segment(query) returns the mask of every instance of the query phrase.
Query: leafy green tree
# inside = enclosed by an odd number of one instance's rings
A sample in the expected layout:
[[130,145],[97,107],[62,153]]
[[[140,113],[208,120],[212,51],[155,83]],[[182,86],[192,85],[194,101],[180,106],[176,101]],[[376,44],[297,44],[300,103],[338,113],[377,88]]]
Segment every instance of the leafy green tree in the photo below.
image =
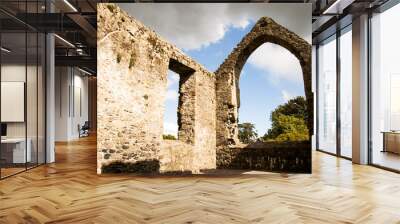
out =
[[272,126],[262,138],[265,141],[294,141],[309,140],[307,124],[307,106],[305,98],[301,96],[299,96],[290,100],[286,103],[278,106],[271,114],[270,118],[272,122]]
[[280,114],[276,116],[275,115],[273,123],[273,128],[269,129],[266,140],[285,141],[295,141],[308,140],[309,136],[308,135],[308,129],[305,121],[301,118],[296,117],[292,115],[286,115]]
[[304,97],[302,96],[298,96],[298,97],[291,99],[286,103],[278,106],[271,114],[271,120],[273,120],[274,116],[276,116],[280,115],[280,114],[293,116],[304,119],[306,122],[307,118],[307,103]]
[[250,123],[240,123],[242,124],[238,124],[239,131],[238,136],[240,141],[243,143],[247,144],[252,143],[256,141],[258,136],[257,132],[256,132],[254,124]]

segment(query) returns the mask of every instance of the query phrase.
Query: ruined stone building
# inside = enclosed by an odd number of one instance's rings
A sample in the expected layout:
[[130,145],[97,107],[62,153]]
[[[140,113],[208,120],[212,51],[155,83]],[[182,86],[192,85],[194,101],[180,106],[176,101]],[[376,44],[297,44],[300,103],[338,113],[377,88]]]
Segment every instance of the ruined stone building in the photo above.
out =
[[[241,70],[247,59],[254,50],[264,43],[269,42],[283,46],[298,58],[303,72],[306,97],[310,116],[308,126],[312,130],[311,56],[311,45],[292,32],[266,17],[262,17],[231,53],[216,72],[211,72],[185,54],[179,49],[166,41],[156,33],[128,15],[114,4],[98,4],[98,136],[98,174],[114,166],[125,167],[127,171],[141,171],[146,170],[164,172],[188,171],[194,173],[217,168],[219,154],[228,148],[237,146],[239,94],[238,82]],[[178,141],[162,140],[164,104],[167,88],[167,74],[168,68],[180,75],[179,88],[178,125]],[[311,148],[306,155],[311,161]]]

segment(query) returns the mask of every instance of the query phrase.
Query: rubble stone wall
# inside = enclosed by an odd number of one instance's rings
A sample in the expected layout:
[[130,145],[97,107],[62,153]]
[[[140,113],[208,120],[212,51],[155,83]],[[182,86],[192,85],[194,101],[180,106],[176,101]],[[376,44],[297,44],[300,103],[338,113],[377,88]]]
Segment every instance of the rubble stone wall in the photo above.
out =
[[[102,173],[103,167],[116,162],[124,163],[128,165],[139,163],[141,168],[147,160],[153,167],[154,161],[159,161],[159,172],[188,170],[192,172],[197,172],[202,169],[216,169],[216,140],[215,136],[216,116],[215,75],[187,56],[182,51],[165,41],[153,31],[129,16],[114,4],[98,4],[98,127],[97,133],[98,139],[98,173]],[[165,98],[167,89],[167,74],[169,68],[180,75],[180,93],[178,111],[178,140],[172,143],[162,140]]]
[[224,147],[217,151],[217,167],[225,169],[243,169],[269,171],[285,172],[298,173],[311,173],[312,160],[311,149],[310,151],[311,146],[309,141],[301,141],[299,142],[259,142],[247,145],[237,145],[230,147]]

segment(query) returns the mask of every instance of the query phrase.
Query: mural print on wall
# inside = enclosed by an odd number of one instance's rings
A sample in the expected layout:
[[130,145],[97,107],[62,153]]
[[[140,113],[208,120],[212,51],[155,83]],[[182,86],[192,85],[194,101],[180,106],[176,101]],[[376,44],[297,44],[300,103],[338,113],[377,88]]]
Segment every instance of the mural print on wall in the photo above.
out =
[[[263,142],[261,138],[250,144],[243,144],[238,137],[238,125],[239,93],[238,80],[243,66],[250,55],[262,44],[268,42],[280,45],[296,56],[300,63],[303,75],[307,114],[306,123],[311,136],[312,130],[313,111],[311,85],[311,45],[296,34],[290,31],[265,15],[258,18],[252,27],[214,73],[187,55],[187,49],[180,49],[146,26],[133,15],[130,15],[115,4],[98,4],[98,152],[98,173],[117,172],[158,173],[201,173],[219,168],[250,169],[289,172],[311,172],[311,148],[310,141],[282,142]],[[175,72],[178,88],[176,113],[177,127],[176,136],[164,132],[165,99],[168,99],[169,73]]]

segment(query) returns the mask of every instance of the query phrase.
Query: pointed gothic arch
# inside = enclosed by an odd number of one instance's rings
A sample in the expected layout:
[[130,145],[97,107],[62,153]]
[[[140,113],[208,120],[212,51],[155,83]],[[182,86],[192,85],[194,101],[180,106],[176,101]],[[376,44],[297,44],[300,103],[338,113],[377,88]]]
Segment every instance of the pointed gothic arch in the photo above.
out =
[[240,106],[240,99],[238,81],[243,67],[250,55],[260,46],[265,43],[273,43],[281,46],[290,51],[299,61],[302,69],[305,95],[306,95],[308,115],[309,114],[307,123],[311,136],[313,132],[313,99],[311,79],[311,45],[299,36],[280,25],[270,18],[266,17],[262,17],[257,22],[252,29],[242,40],[224,61],[215,73],[216,77],[217,121],[216,128],[217,146],[235,145],[239,143],[238,136],[238,109]]

